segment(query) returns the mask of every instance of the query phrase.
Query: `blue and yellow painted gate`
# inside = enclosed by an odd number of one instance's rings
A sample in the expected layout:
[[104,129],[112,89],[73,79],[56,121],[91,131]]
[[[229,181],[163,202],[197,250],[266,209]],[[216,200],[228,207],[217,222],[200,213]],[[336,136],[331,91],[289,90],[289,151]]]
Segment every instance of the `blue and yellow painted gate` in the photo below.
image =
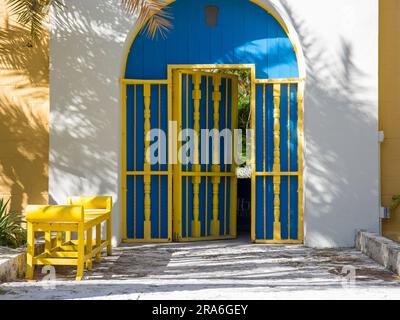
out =
[[[168,81],[156,80],[123,80],[122,85],[123,89],[122,96],[124,101],[123,114],[123,152],[122,156],[123,176],[122,182],[123,202],[123,240],[135,242],[171,242],[172,226],[172,166],[161,161],[155,165],[151,165],[146,160],[146,153],[150,146],[150,141],[146,138],[151,130],[159,129],[168,134],[169,130],[169,122],[172,118],[172,111],[170,107],[168,89]],[[159,140],[160,145],[169,142]]]
[[[185,241],[227,239],[236,237],[236,200],[237,188],[236,169],[234,161],[225,161],[230,159],[234,160],[234,146],[221,143],[220,150],[213,149],[212,141],[208,140],[205,142],[200,139],[200,131],[206,129],[208,133],[215,129],[220,132],[228,128],[232,133],[237,127],[238,97],[238,76],[232,75],[179,69],[177,66],[173,73],[173,99],[174,119],[178,124],[178,130],[193,129],[198,138],[191,160],[192,164],[179,161],[174,170],[174,190],[173,237],[175,241]],[[178,141],[178,149],[183,159],[182,152],[186,155],[187,151],[181,141]],[[208,147],[202,145],[208,142]],[[202,150],[203,154],[198,153]]]
[[303,243],[303,105],[303,93],[304,85],[302,79],[283,79],[279,80],[257,79],[255,83],[255,89],[254,116],[252,120],[252,126],[255,130],[255,142],[253,146],[252,206],[252,240],[258,243]]
[[[235,150],[221,143],[219,156],[212,153],[212,143],[208,139],[209,148],[204,148],[200,135],[201,130],[220,130],[229,129],[233,132],[237,127],[238,89],[238,77],[225,73],[197,71],[200,66],[169,66],[169,80],[123,80],[123,95],[126,100],[123,116],[125,125],[123,131],[124,149],[123,178],[124,202],[123,228],[125,241],[142,242],[194,241],[201,240],[231,239],[236,237],[237,208],[237,189],[236,166],[225,162],[225,154],[230,153],[233,161]],[[255,65],[217,66],[204,65],[203,68],[225,69],[230,68],[250,68],[252,76],[252,128],[255,134],[252,151],[252,241],[259,243],[303,243],[303,146],[303,93],[304,85],[302,79],[255,79]],[[151,129],[160,129],[168,135],[168,139],[158,142],[167,144],[168,158],[171,162],[171,152],[176,152],[177,163],[151,165],[146,162],[146,151],[151,144],[145,138]],[[199,137],[193,155],[185,149],[184,136],[170,136],[170,121],[177,122],[177,134],[191,128]],[[207,150],[206,163],[201,160],[200,150]],[[169,149],[170,145],[175,145],[177,150]],[[185,157],[191,158],[186,164]]]
[[[150,40],[138,30],[133,38],[126,57],[122,94],[123,111],[122,198],[123,210],[122,232],[124,241],[143,242],[182,241],[229,238],[236,236],[234,189],[236,179],[233,174],[234,166],[216,165],[150,165],[145,163],[145,149],[149,146],[144,138],[151,129],[160,128],[169,134],[168,121],[177,120],[180,126],[198,129],[216,127],[217,121],[221,129],[234,125],[235,84],[229,92],[229,84],[223,87],[224,82],[233,84],[235,80],[224,74],[218,75],[218,69],[234,69],[247,68],[252,70],[252,128],[255,132],[252,154],[252,241],[262,243],[301,243],[303,239],[303,84],[299,67],[298,51],[287,27],[279,17],[263,3],[257,0],[214,0],[211,5],[218,8],[217,24],[211,26],[207,23],[206,10],[210,5],[208,0],[172,0],[167,2],[174,17],[173,23],[174,27],[165,39]],[[219,112],[213,113],[215,100],[214,85],[219,76],[221,80]],[[194,74],[194,70],[204,70],[215,69],[213,74]],[[178,142],[167,139],[163,143],[169,146]],[[218,113],[219,121],[213,120]],[[224,108],[227,100],[229,108]],[[223,112],[230,109],[231,114]]]

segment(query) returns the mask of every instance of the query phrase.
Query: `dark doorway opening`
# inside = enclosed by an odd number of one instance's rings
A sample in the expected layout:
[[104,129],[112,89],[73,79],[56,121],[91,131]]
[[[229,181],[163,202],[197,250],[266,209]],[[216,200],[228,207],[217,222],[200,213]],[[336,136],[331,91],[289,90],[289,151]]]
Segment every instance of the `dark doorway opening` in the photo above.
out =
[[239,237],[251,237],[251,179],[238,179],[238,188],[237,193],[238,197],[237,212],[238,216],[237,217],[237,229]]

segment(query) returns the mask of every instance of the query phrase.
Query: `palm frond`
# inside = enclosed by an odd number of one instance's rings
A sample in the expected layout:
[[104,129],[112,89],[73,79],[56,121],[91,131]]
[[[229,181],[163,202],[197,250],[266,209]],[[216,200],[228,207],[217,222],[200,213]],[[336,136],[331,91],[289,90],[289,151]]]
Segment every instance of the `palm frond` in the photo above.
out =
[[167,33],[172,29],[172,22],[171,24],[172,16],[170,12],[169,13],[169,8],[164,6],[164,1],[160,0],[121,0],[121,2],[126,11],[131,14],[136,14],[138,18],[138,25],[144,25],[141,31],[150,38],[155,38],[159,35],[163,38],[165,38]]
[[51,7],[62,7],[63,5],[60,0],[7,0],[7,4],[10,10],[11,14],[16,15],[18,23],[24,26],[29,27],[30,31],[31,38],[34,42],[38,40],[42,37],[45,26],[44,22],[48,16]]

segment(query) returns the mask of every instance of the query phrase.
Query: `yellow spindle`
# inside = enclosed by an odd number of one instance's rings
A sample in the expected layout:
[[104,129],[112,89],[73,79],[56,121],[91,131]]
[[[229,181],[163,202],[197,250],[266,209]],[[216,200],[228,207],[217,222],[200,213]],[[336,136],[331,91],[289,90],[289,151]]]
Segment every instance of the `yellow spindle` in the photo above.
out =
[[[151,84],[144,84],[144,126],[145,148],[144,153],[145,157],[144,172],[151,172],[151,167],[150,163],[146,160],[146,153],[150,146],[150,141],[148,141],[147,136],[151,129],[151,121],[150,123],[151,115],[151,111],[150,107],[151,101]],[[144,240],[151,240],[151,176],[147,174],[144,178],[144,214],[145,218],[144,225]]]
[[[200,134],[200,101],[202,96],[200,87],[201,83],[201,75],[196,73],[193,77],[193,81],[194,89],[192,93],[192,97],[194,102],[194,130],[196,134],[194,152],[194,159],[193,172],[198,174],[201,170],[199,158],[199,140],[198,138]],[[199,194],[201,180],[201,176],[195,176],[192,178],[193,188],[193,215],[194,217],[192,223],[192,237],[197,238],[201,236],[201,224],[199,220],[200,211]]]
[[[274,102],[274,164],[273,169],[274,173],[278,173],[281,171],[280,152],[280,108],[281,88],[280,84],[275,84],[273,88]],[[281,176],[277,175],[273,177],[274,191],[274,240],[281,240],[281,234],[280,211],[280,200],[281,180]]]
[[[230,235],[236,237],[237,235],[237,179],[236,174],[231,179],[231,193],[230,197],[231,201],[230,224]],[[232,102],[231,109],[232,121],[231,119],[232,125],[231,129],[233,133],[238,127],[238,99],[239,95],[238,91],[239,87],[238,79],[234,79],[232,82]],[[235,157],[237,153],[237,147],[234,143],[234,147],[232,149],[232,172],[236,173],[236,164]]]
[[[211,236],[219,236],[220,232],[220,223],[218,218],[219,212],[219,186],[221,182],[221,178],[218,176],[212,177],[213,191],[213,218],[211,222]],[[221,94],[220,90],[221,82],[221,77],[218,75],[213,78],[213,85],[214,91],[212,95],[212,99],[214,104],[214,129],[219,130],[219,110],[221,99]],[[219,148],[216,147],[216,145],[213,145],[213,160],[212,171],[216,174],[220,172],[219,157]]]

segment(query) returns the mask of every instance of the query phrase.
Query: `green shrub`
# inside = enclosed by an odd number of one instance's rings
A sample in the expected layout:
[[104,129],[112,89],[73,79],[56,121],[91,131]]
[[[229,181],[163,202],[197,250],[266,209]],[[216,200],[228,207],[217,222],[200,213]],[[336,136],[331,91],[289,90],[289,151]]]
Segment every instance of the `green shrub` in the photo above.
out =
[[7,246],[16,248],[23,245],[26,239],[26,235],[25,231],[22,226],[23,220],[21,215],[8,211],[8,207],[10,200],[5,201],[4,199],[0,199],[0,246]]

